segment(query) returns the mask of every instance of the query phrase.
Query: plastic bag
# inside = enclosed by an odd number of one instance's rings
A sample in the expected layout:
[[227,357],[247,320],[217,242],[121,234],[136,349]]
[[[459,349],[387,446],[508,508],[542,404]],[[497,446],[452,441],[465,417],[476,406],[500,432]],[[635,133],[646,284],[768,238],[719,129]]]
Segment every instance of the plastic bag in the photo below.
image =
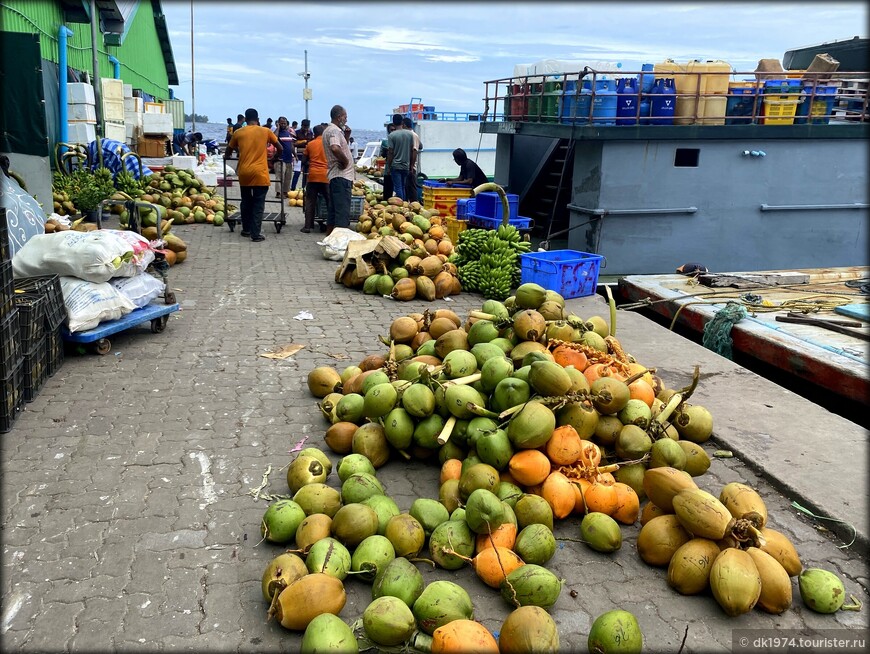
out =
[[44,233],[44,227],[46,220],[45,214],[36,200],[20,187],[16,181],[0,172],[0,205],[6,209],[6,218],[9,240],[10,256],[14,256],[29,240]]
[[52,274],[77,277],[90,282],[105,282],[116,276],[131,276],[138,273],[136,266],[122,266],[133,260],[133,249],[126,241],[112,233],[113,230],[100,230],[84,232],[70,230],[56,233],[38,235],[29,239],[13,258],[13,273],[15,277],[25,277]]
[[85,281],[76,277],[60,276],[61,287],[68,316],[68,328],[70,332],[86,331],[95,327],[102,322],[119,318],[133,311],[136,307],[131,300],[126,297],[107,281],[100,283]]
[[125,230],[103,230],[109,232],[128,243],[133,250],[133,259],[129,262],[122,263],[121,269],[126,271],[128,266],[136,269],[130,274],[125,274],[120,276],[126,277],[136,275],[143,273],[154,260],[155,256],[154,250],[150,242],[144,237],[134,232]]
[[347,247],[349,242],[357,240],[367,240],[365,236],[353,230],[345,228],[335,228],[332,233],[317,243],[321,248],[322,255],[326,260],[339,261],[343,260]]
[[113,279],[109,283],[123,295],[128,299],[138,308],[142,308],[163,294],[165,287],[165,283],[146,273],[142,273],[131,277],[126,277]]

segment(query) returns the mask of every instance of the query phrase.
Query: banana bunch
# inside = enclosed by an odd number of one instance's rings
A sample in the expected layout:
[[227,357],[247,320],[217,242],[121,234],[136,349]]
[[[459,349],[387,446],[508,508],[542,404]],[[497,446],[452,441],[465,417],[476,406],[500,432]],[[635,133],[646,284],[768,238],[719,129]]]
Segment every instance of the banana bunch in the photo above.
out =
[[514,225],[501,225],[495,230],[467,229],[459,234],[455,262],[463,289],[480,292],[488,299],[502,300],[508,297],[512,288],[520,283],[519,255],[530,251],[531,243],[522,237]]

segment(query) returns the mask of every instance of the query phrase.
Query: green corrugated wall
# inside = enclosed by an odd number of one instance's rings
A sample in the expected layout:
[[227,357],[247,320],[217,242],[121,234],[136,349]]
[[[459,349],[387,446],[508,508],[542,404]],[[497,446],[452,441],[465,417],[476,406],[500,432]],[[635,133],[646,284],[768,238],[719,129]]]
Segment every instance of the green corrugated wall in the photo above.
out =
[[[107,58],[111,54],[121,62],[121,77],[125,83],[132,85],[159,99],[169,98],[168,77],[154,22],[151,1],[141,0],[132,17],[132,22],[121,46],[107,46],[103,43],[102,34],[97,32],[100,40],[98,58],[101,77],[113,77],[113,67]],[[39,33],[42,58],[58,63],[57,32],[64,18],[59,2],[41,0],[0,0],[0,31]],[[68,64],[75,69],[92,73],[92,60],[90,23],[70,23],[66,25],[75,34],[68,39]]]

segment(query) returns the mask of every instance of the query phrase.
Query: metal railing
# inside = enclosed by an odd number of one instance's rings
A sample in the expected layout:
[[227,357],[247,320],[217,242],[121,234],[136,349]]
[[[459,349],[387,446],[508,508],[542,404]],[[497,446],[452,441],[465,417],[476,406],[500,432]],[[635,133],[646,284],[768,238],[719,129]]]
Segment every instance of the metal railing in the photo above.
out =
[[[601,126],[624,125],[653,126],[663,124],[686,125],[723,125],[760,124],[764,125],[813,124],[858,124],[870,122],[868,115],[868,83],[870,72],[840,72],[808,73],[804,71],[769,72],[697,71],[620,71],[616,73],[587,68],[577,72],[504,78],[485,82],[485,121],[497,120]],[[673,93],[653,93],[644,88],[644,79],[672,79]],[[674,100],[673,113],[645,114],[645,108],[666,96]],[[636,88],[617,93],[617,83],[619,79],[636,80]]]

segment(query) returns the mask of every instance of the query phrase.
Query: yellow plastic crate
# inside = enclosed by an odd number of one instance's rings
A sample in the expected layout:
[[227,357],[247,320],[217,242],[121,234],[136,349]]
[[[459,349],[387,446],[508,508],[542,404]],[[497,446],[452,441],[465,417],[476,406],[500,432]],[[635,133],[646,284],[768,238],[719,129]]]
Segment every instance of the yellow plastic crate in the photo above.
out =
[[760,123],[767,125],[789,125],[793,124],[799,100],[787,95],[778,95],[776,96],[767,96],[763,97],[763,116]]
[[445,227],[447,235],[451,242],[455,244],[458,243],[459,234],[467,228],[467,221],[465,220],[458,219],[448,216],[445,221]]
[[439,211],[439,215],[446,216],[456,217],[457,210],[456,201],[454,200],[437,200],[427,204],[424,200],[424,209],[435,209]]

